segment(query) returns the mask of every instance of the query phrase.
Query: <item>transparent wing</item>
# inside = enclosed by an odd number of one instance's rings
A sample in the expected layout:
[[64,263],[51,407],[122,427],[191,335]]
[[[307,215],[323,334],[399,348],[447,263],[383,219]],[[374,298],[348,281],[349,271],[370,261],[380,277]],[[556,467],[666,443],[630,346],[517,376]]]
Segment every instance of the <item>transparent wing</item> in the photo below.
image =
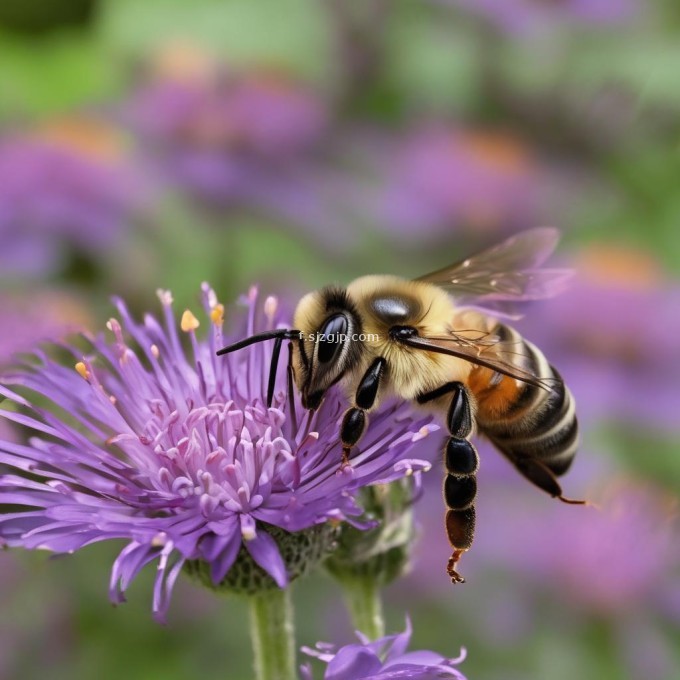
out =
[[517,316],[511,303],[552,297],[562,291],[572,272],[566,269],[545,269],[539,267],[553,252],[559,239],[559,231],[553,228],[537,228],[522,232],[487,250],[483,251],[464,260],[420,277],[416,280],[435,284],[449,291],[461,305],[471,306],[496,313],[505,309],[508,316]]
[[445,354],[466,360],[476,365],[488,368],[499,374],[508,376],[525,383],[549,390],[553,388],[555,380],[542,378],[523,366],[530,363],[523,343],[503,342],[493,335],[475,330],[456,332],[443,337],[426,337],[416,336],[405,338],[399,341],[416,349]]

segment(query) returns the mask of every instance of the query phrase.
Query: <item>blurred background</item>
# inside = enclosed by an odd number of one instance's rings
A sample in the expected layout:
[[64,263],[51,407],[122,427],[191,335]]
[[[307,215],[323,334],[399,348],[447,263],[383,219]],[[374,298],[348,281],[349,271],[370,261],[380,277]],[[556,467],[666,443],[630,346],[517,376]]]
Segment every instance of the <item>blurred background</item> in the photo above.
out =
[[[463,645],[469,653],[463,669],[470,680],[671,680],[680,677],[680,542],[678,536],[680,377],[680,8],[674,0],[313,0],[55,0],[2,0],[0,18],[0,368],[10,366],[12,354],[84,327],[100,330],[111,313],[110,295],[123,295],[136,312],[157,310],[156,288],[172,288],[178,310],[196,304],[200,282],[209,280],[226,303],[256,283],[291,307],[302,293],[330,282],[345,283],[364,272],[419,276],[528,227],[554,224],[564,233],[556,260],[578,270],[568,294],[533,306],[518,327],[557,365],[576,396],[583,433],[583,446],[563,484],[567,496],[592,498],[600,509],[559,505],[524,481],[489,447],[481,444],[477,539],[462,566],[469,583],[452,589],[443,571],[448,554],[437,464],[416,511],[419,531],[410,573],[387,592],[388,631],[402,630],[406,611],[414,619],[414,646],[456,656]],[[149,573],[133,585],[126,606],[112,609],[106,596],[110,565],[120,546],[101,545],[58,560],[39,554],[0,553],[0,678],[108,678],[157,679],[251,677],[246,605],[236,598],[217,600],[187,581],[178,586],[166,628],[151,622]],[[296,585],[299,643],[351,641],[351,627],[331,580],[315,574]],[[422,454],[437,460],[439,445],[432,440]],[[4,438],[25,436],[0,422]]]

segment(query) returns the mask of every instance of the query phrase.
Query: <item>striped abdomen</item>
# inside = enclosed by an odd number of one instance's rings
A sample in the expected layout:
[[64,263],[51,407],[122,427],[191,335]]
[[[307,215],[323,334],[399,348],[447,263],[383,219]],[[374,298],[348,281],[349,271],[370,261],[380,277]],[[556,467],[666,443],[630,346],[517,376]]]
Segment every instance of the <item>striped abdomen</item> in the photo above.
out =
[[504,344],[503,359],[530,372],[545,382],[545,388],[520,382],[487,369],[475,369],[471,374],[469,386],[477,401],[476,419],[480,430],[530,479],[547,490],[536,478],[542,476],[536,462],[546,467],[555,475],[561,475],[569,468],[578,447],[578,429],[573,397],[557,372],[533,344],[525,340],[509,326],[500,323],[493,331]]

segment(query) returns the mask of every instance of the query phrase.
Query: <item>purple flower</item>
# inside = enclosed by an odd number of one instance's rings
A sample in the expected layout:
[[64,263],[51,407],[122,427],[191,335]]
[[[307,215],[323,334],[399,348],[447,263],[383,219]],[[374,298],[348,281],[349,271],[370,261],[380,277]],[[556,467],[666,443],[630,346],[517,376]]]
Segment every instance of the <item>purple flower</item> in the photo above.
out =
[[137,204],[139,186],[120,157],[119,142],[107,127],[96,122],[78,119],[54,124],[45,131],[38,131],[32,136],[8,136],[0,141],[0,267],[4,274],[41,274],[58,267],[68,248],[99,255],[112,246],[126,229]]
[[[407,618],[406,629],[403,633],[383,637],[373,642],[357,631],[359,643],[347,645],[338,649],[334,646],[326,643],[318,643],[315,650],[303,647],[303,652],[319,659],[327,664],[323,679],[328,680],[432,680],[447,678],[465,680],[465,677],[454,667],[465,659],[464,650],[457,658],[448,659],[434,652],[424,650],[407,652],[412,631],[410,622]],[[302,670],[304,680],[312,680],[311,667],[305,666]]]
[[401,236],[421,239],[424,232],[434,236],[450,235],[452,224],[461,229],[491,232],[539,221],[540,208],[539,199],[542,182],[536,163],[527,149],[517,140],[497,134],[472,132],[438,126],[413,131],[384,157],[385,186],[378,205],[379,221]]
[[489,21],[506,33],[522,36],[529,34],[558,29],[568,25],[599,26],[620,25],[633,19],[641,8],[637,0],[553,0],[549,2],[542,0],[442,0],[447,4],[458,6]]
[[[128,541],[111,570],[111,600],[120,602],[129,583],[147,563],[158,561],[152,610],[161,619],[166,611],[173,586],[187,560],[207,564],[213,585],[222,583],[244,545],[249,556],[282,588],[290,579],[279,547],[266,526],[295,533],[333,520],[350,520],[362,513],[352,494],[361,487],[398,478],[429,466],[425,461],[403,459],[411,444],[428,433],[428,418],[414,421],[402,407],[392,406],[375,415],[364,443],[349,467],[341,471],[338,422],[343,412],[343,401],[332,393],[314,416],[298,414],[298,427],[283,390],[276,395],[274,407],[266,408],[264,396],[271,351],[267,343],[222,359],[214,351],[229,341],[222,337],[223,309],[212,290],[204,284],[202,298],[210,328],[204,340],[195,335],[200,321],[187,309],[179,324],[191,349],[185,350],[171,307],[172,295],[161,290],[164,324],[147,314],[142,324],[132,319],[123,302],[116,302],[121,321],[112,318],[107,325],[113,337],[86,337],[91,348],[84,357],[77,348],[65,346],[77,360],[75,368],[62,365],[43,352],[35,352],[36,362],[9,376],[0,390],[21,412],[0,411],[5,417],[33,429],[36,434],[27,445],[0,442],[0,462],[20,473],[0,476],[0,503],[16,507],[0,516],[0,539],[8,545],[67,554],[96,541],[119,538]],[[247,333],[274,325],[275,299],[266,300],[264,320],[256,308],[254,292],[248,299]],[[17,393],[25,390],[41,396],[37,405]]]

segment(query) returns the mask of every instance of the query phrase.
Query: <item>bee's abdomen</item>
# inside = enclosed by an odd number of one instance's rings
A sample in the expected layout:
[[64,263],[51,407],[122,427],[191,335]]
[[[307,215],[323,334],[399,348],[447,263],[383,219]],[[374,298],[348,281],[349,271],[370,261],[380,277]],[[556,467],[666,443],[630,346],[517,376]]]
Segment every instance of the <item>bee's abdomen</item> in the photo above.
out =
[[493,375],[489,376],[487,384],[477,391],[477,420],[480,430],[509,458],[516,464],[528,459],[538,460],[557,476],[565,473],[571,464],[578,446],[578,427],[573,397],[558,373],[535,346],[524,340],[511,328],[503,325],[503,332],[512,337],[514,346],[520,348],[515,356],[522,356],[523,368],[530,371],[545,383],[545,387],[521,383],[507,377],[494,381]]

